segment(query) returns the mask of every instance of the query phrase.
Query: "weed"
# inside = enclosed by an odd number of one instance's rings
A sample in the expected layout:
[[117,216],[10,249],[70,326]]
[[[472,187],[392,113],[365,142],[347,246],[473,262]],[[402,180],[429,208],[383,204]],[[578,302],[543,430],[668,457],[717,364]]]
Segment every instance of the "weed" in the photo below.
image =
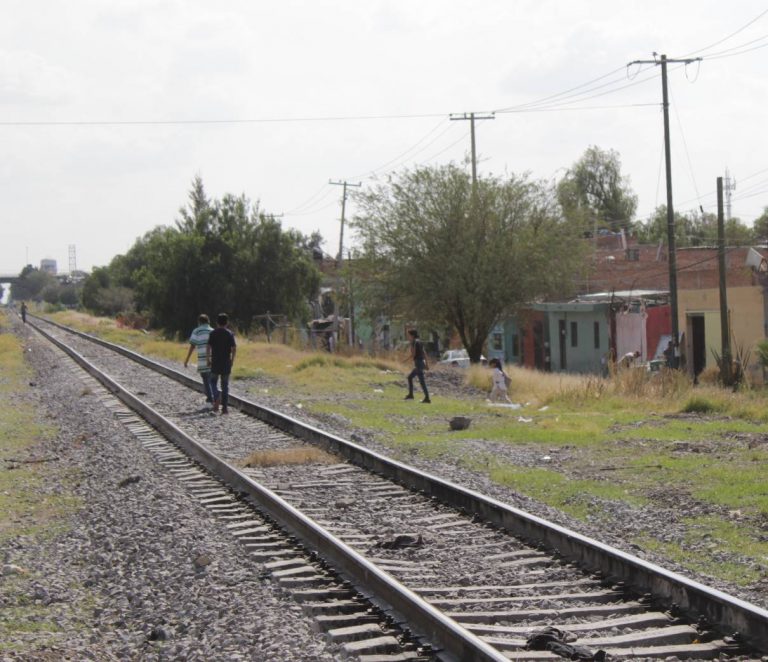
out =
[[332,464],[339,462],[338,458],[318,448],[309,446],[279,450],[257,451],[251,454],[241,462],[241,467],[263,467],[287,465]]
[[715,412],[719,410],[719,407],[709,399],[701,396],[693,396],[685,403],[680,412],[687,413],[692,413],[707,414]]

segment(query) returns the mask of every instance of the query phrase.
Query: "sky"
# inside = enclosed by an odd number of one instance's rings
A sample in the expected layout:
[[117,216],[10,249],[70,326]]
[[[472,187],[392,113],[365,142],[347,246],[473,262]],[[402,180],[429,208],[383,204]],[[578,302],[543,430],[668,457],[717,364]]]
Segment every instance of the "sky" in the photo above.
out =
[[[14,273],[45,258],[56,259],[60,273],[69,271],[71,245],[80,270],[106,265],[153,227],[173,224],[186,204],[193,177],[200,176],[210,197],[244,194],[267,212],[281,216],[283,227],[323,235],[327,254],[338,252],[342,188],[330,181],[370,186],[376,179],[417,166],[464,162],[470,152],[469,122],[449,118],[471,112],[494,117],[475,122],[479,175],[523,174],[549,181],[557,180],[592,146],[616,151],[638,201],[638,217],[645,218],[665,200],[660,66],[627,64],[665,54],[670,58],[702,57],[701,62],[668,65],[674,209],[715,211],[715,179],[728,171],[736,186],[731,195],[731,213],[749,224],[768,206],[768,84],[768,2],[691,0],[417,0],[221,0],[215,3],[195,0],[0,0],[0,273]],[[354,216],[354,201],[349,200],[346,216]],[[345,231],[345,249],[355,240]]]

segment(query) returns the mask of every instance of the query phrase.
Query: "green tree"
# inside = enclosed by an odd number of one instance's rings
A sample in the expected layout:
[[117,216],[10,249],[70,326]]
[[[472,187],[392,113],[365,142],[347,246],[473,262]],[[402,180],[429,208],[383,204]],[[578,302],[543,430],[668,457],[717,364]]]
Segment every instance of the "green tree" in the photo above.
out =
[[[677,247],[705,246],[716,247],[718,242],[717,219],[716,214],[691,212],[687,213],[675,212],[675,238]],[[654,243],[660,240],[667,244],[668,236],[666,206],[659,206],[647,222],[634,224],[635,231],[640,241],[646,243]],[[729,246],[750,245],[754,240],[754,231],[737,218],[732,218],[724,223],[725,243]]]
[[43,291],[49,286],[53,286],[57,285],[55,277],[28,264],[21,270],[19,279],[11,285],[11,298],[18,301],[25,300],[33,300],[39,302],[43,300]]
[[283,230],[278,220],[264,212],[244,196],[225,195],[221,200],[208,199],[199,176],[193,182],[187,207],[181,209],[175,227],[159,227],[146,234],[123,256],[109,265],[114,283],[134,288],[137,308],[150,312],[153,324],[175,334],[185,334],[201,311],[213,315],[226,310],[235,326],[246,332],[251,326],[255,316],[269,312],[288,315],[291,319],[303,319],[308,311],[307,303],[319,289],[319,274],[312,260],[311,241],[299,233]]
[[584,242],[578,241],[579,227],[562,216],[553,190],[521,177],[480,177],[475,190],[467,172],[452,164],[447,166],[422,168],[389,177],[387,181],[356,196],[359,211],[352,223],[363,242],[360,272],[379,303],[368,298],[367,305],[441,328],[447,326],[456,330],[473,361],[478,361],[490,329],[504,316],[541,297],[566,294],[583,262]]
[[768,243],[768,207],[764,207],[763,212],[753,223],[753,239],[757,242],[764,243]]
[[628,178],[622,175],[619,154],[613,150],[604,151],[595,146],[588,148],[584,154],[567,172],[558,185],[558,198],[565,214],[575,222],[579,222],[586,233],[590,234],[600,229],[607,229],[614,232],[630,227],[637,207],[637,197],[631,190]]

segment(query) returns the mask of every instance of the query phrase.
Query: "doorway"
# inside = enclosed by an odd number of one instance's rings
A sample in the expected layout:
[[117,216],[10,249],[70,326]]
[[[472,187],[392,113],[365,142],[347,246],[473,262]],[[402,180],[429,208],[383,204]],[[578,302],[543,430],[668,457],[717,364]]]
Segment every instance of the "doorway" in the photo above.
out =
[[694,377],[699,375],[706,366],[705,318],[703,314],[698,315],[688,315],[688,322],[691,354],[690,359],[692,372]]

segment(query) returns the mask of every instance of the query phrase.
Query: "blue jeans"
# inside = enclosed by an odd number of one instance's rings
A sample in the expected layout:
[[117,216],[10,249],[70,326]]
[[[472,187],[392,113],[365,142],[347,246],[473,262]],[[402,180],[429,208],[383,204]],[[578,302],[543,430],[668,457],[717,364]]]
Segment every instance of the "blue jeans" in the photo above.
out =
[[408,376],[409,394],[413,395],[414,386],[413,383],[414,377],[418,377],[419,382],[425,398],[429,398],[428,392],[424,376],[424,372],[425,364],[424,360],[416,359],[414,368]]
[[[224,409],[227,409],[228,405],[229,387],[229,382],[230,374],[219,374],[212,372],[210,374],[210,383],[214,401],[220,397],[221,397],[221,404]],[[218,384],[219,377],[221,380],[221,391],[219,391]]]
[[213,402],[214,399],[212,386],[211,383],[211,375],[210,371],[204,371],[206,372],[199,373],[202,380],[202,383],[204,388],[204,392],[206,396],[206,402]]

